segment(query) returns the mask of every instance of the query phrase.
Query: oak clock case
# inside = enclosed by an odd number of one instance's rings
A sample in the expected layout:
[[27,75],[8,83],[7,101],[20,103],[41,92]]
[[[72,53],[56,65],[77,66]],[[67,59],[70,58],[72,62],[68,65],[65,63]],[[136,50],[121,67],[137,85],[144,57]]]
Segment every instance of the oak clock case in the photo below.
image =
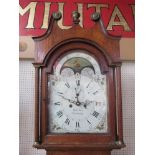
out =
[[40,149],[45,149],[48,155],[110,155],[112,149],[119,149],[125,146],[123,140],[122,115],[121,88],[121,66],[119,46],[119,40],[121,39],[109,35],[106,31],[98,13],[94,13],[92,16],[95,26],[90,29],[84,29],[79,26],[79,13],[75,10],[72,15],[73,21],[73,28],[64,31],[57,26],[57,22],[61,17],[61,13],[54,13],[49,23],[48,31],[43,35],[39,37],[33,37],[35,44],[35,61],[33,64],[35,68],[35,122],[34,147]]

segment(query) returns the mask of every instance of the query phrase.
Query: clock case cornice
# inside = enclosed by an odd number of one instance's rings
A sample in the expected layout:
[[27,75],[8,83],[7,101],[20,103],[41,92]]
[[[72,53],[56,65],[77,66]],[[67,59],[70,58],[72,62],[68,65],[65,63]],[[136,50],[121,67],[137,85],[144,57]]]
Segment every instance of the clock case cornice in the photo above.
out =
[[[89,29],[84,29],[79,26],[79,20],[73,13],[73,24],[72,28],[65,30],[58,28],[57,21],[61,18],[60,13],[57,13],[58,16],[52,16],[50,20],[48,29],[44,35],[37,37],[33,37],[35,44],[35,60],[33,64],[35,68],[35,142],[33,146],[38,149],[55,150],[78,150],[76,149],[85,150],[106,150],[119,149],[126,146],[123,141],[122,116],[121,86],[121,72],[120,65],[121,67],[120,54],[120,47],[119,45],[120,37],[115,37],[107,33],[107,32],[101,19],[99,18],[91,18],[95,23],[93,27]],[[55,61],[61,54],[75,49],[88,50],[88,54],[91,51],[97,57],[102,70],[104,70],[103,74],[109,72],[110,82],[111,80],[110,86],[113,92],[110,96],[113,103],[109,106],[114,110],[113,114],[111,111],[111,118],[115,118],[113,126],[112,136],[107,135],[107,139],[103,140],[104,134],[102,136],[95,134],[87,134],[84,136],[80,134],[78,138],[78,134],[69,134],[73,136],[72,137],[58,134],[50,138],[50,135],[46,135],[46,125],[42,122],[46,121],[45,113],[47,112],[45,104],[47,103],[46,89],[45,83],[47,83],[46,75],[52,72],[51,69]],[[68,140],[71,142],[66,142]],[[51,141],[54,140],[54,142]],[[59,143],[56,142],[59,141]]]
[[96,20],[94,20],[94,26],[91,28],[82,28],[79,24],[77,20],[73,21],[73,26],[69,29],[60,29],[57,24],[57,23],[59,19],[53,18],[53,16],[51,16],[51,18],[49,22],[49,26],[47,30],[43,35],[36,37],[32,37],[35,43],[35,61],[34,65],[39,66],[45,66],[47,62],[53,51],[55,51],[60,47],[66,44],[72,43],[76,42],[77,43],[91,44],[89,45],[93,46],[99,50],[103,53],[109,66],[119,66],[121,65],[120,54],[120,48],[119,44],[121,37],[119,36],[114,36],[108,33],[106,30],[102,20],[99,18]]

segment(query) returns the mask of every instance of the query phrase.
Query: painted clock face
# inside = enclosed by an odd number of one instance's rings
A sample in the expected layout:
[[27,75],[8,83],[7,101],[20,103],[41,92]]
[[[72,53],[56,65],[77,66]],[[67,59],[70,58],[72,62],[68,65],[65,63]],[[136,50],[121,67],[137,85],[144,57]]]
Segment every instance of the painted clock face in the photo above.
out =
[[79,50],[75,50],[77,51],[72,51],[72,53],[68,54],[58,61],[54,67],[54,75],[49,75],[48,80],[48,95],[49,99],[48,110],[48,129],[49,133],[106,133],[108,130],[108,122],[107,118],[108,108],[107,92],[106,81],[106,75],[102,75],[100,69],[99,65],[95,59],[95,58]]

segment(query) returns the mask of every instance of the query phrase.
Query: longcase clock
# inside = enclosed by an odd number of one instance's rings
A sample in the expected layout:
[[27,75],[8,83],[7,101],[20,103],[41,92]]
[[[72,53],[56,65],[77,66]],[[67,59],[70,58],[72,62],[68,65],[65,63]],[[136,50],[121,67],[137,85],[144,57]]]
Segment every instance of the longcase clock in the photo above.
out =
[[33,146],[39,149],[44,149],[47,151],[47,155],[110,155],[112,149],[119,149],[125,146],[123,142],[122,115],[121,90],[121,67],[119,44],[120,38],[109,35],[106,31],[98,13],[94,13],[91,17],[95,24],[93,28],[89,29],[81,28],[79,25],[79,18],[80,14],[75,10],[72,15],[73,21],[73,28],[66,30],[62,30],[57,26],[57,22],[61,17],[60,13],[54,13],[50,21],[47,32],[43,36],[33,38],[35,42],[35,61],[33,64],[35,68],[35,142]]

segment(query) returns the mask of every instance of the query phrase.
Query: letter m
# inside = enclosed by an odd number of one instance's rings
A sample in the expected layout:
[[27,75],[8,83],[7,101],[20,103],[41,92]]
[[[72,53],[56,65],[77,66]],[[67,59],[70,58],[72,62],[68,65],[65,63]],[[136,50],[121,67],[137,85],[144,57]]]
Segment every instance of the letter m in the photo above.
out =
[[33,21],[34,23],[35,11],[37,3],[38,2],[32,2],[30,3],[24,8],[22,8],[19,4],[19,13],[22,17],[25,13],[29,12],[28,23],[26,27],[27,28],[34,28]]

